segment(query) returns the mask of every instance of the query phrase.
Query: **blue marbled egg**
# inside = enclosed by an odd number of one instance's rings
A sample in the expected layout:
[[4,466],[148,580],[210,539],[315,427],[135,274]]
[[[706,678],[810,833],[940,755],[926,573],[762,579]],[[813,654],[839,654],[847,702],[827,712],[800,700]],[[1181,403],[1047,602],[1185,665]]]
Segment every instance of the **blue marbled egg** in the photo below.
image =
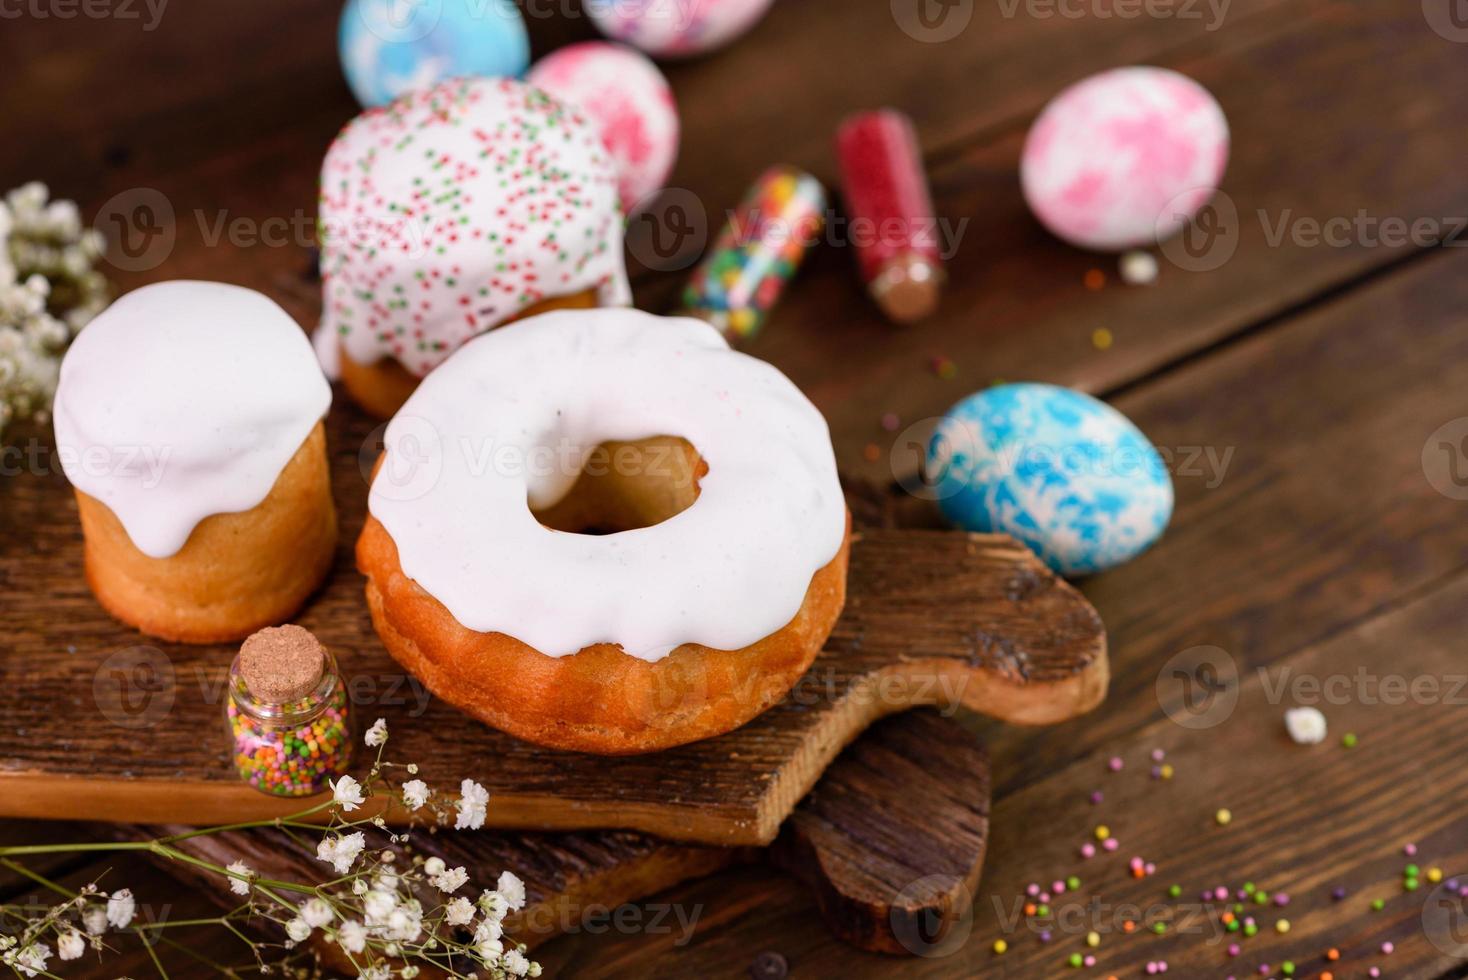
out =
[[530,52],[525,20],[513,0],[348,0],[340,22],[339,47],[343,68],[352,91],[364,107],[384,105],[405,92],[428,87],[445,78],[463,76],[518,77],[528,69]]
[[1112,568],[1136,556],[1159,538],[1170,519],[1174,500],[1172,482],[1159,452],[1133,423],[1115,409],[1087,395],[1051,385],[1029,383],[998,386],[966,398],[947,413],[929,443],[927,476],[944,514],[952,523],[971,531],[1007,533],[1023,541],[1061,575],[1080,575]]

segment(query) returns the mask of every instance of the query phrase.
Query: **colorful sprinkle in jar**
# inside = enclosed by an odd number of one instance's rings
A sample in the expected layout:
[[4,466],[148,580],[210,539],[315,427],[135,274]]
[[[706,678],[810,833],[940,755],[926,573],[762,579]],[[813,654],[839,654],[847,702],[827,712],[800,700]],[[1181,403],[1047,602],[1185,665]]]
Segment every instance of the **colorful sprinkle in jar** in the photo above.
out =
[[826,207],[826,191],[815,177],[795,168],[780,165],[765,172],[752,187],[687,285],[682,302],[686,312],[707,320],[722,331],[732,343],[755,336],[807,252],[821,234]]
[[276,796],[299,797],[314,795],[328,789],[328,780],[347,773],[353,742],[346,686],[330,653],[309,631],[294,625],[261,630],[245,641],[230,670],[227,713],[234,763],[243,781],[261,792]]

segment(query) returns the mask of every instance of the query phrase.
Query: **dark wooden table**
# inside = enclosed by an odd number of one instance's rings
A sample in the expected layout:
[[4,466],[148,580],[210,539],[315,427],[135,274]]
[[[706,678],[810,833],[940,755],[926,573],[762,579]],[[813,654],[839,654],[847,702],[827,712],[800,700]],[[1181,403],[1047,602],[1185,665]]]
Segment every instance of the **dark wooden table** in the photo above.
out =
[[[1092,927],[1103,936],[1088,976],[1141,975],[1144,963],[1165,958],[1176,976],[1244,974],[1292,959],[1299,975],[1439,977],[1457,969],[1465,949],[1428,881],[1414,894],[1401,889],[1402,847],[1414,841],[1421,866],[1468,873],[1468,767],[1462,764],[1468,599],[1468,485],[1456,467],[1468,425],[1468,263],[1460,230],[1468,213],[1468,32],[1450,18],[1451,0],[1271,0],[1041,3],[958,0],[948,16],[972,20],[950,40],[906,34],[916,0],[783,0],[748,39],[714,58],[667,67],[684,113],[685,145],[673,182],[722,215],[760,168],[783,160],[833,178],[830,133],[846,111],[892,103],[915,117],[931,167],[939,215],[966,222],[941,315],[911,330],[887,327],[854,285],[851,256],[822,247],[752,351],[785,369],[829,416],[845,477],[885,489],[917,462],[880,416],[917,424],[998,377],[1073,384],[1115,403],[1172,455],[1179,506],[1164,542],[1132,564],[1082,584],[1110,628],[1114,674],[1109,701],[1095,714],[1054,729],[1018,730],[969,719],[995,760],[992,844],[968,940],[945,955],[901,961],[857,953],[828,937],[804,889],[770,869],[737,869],[651,899],[699,913],[694,935],[585,925],[537,952],[553,976],[743,976],[759,952],[778,951],[794,976],[1060,976]],[[172,205],[176,240],[163,265],[113,276],[122,289],[165,278],[222,278],[269,292],[307,324],[319,311],[308,250],[318,160],[335,131],[355,111],[335,60],[336,2],[169,5],[152,30],[145,6],[99,19],[52,1],[1,21],[0,182],[42,179],[93,215],[116,195],[153,187]],[[1025,211],[1015,171],[1025,128],[1048,96],[1085,73],[1130,62],[1172,66],[1200,80],[1221,100],[1235,135],[1221,237],[1200,273],[1164,260],[1160,282],[1147,289],[1118,285],[1113,260],[1085,255],[1050,238]],[[1260,908],[1261,930],[1236,961],[1186,908],[1202,889],[1248,880],[1292,896],[1286,909]],[[67,880],[127,881],[157,915],[205,902],[142,861],[53,865]],[[1054,925],[1049,944],[1012,915],[1026,882],[1082,877],[1087,916]],[[531,4],[536,52],[593,33],[575,4]],[[1283,733],[1284,708],[1320,699],[1333,731],[1323,746],[1297,747]],[[1191,712],[1178,676],[1237,680],[1224,702]],[[640,272],[639,304],[667,310],[681,277]],[[1102,822],[1123,842],[1117,853],[1085,862],[1076,851]],[[75,826],[7,824],[2,838],[19,842],[77,834]],[[933,522],[925,504],[891,494],[893,523]],[[142,953],[128,952],[105,975],[147,970]],[[1173,778],[1148,778],[1152,750],[1164,749]],[[1154,877],[1130,877],[1131,855],[1156,863]],[[944,356],[958,367],[950,381],[930,368]],[[1093,267],[1108,275],[1099,291],[1082,284]],[[1104,351],[1091,342],[1101,326],[1116,338]]]

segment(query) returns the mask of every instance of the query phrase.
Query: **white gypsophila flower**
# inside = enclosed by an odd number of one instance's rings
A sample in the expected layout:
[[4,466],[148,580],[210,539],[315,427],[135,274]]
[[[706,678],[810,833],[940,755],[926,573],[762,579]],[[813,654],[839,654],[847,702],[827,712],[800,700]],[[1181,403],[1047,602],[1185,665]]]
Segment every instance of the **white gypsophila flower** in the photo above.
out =
[[44,943],[34,942],[13,953],[8,953],[6,957],[7,961],[14,969],[28,977],[34,977],[46,971],[46,966],[52,952],[49,946]]
[[459,897],[447,903],[444,907],[445,921],[452,926],[467,926],[472,920],[475,913],[475,907],[467,898]]
[[395,909],[388,918],[387,931],[389,938],[405,942],[415,942],[422,933],[421,919],[422,915],[421,906],[416,902],[407,902]]
[[59,936],[57,945],[59,958],[66,961],[78,959],[84,954],[87,944],[85,939],[80,933],[73,929],[69,929]]
[[359,973],[358,980],[390,980],[391,971],[388,965],[379,963],[371,965],[367,967]]
[[106,909],[106,916],[108,923],[117,929],[126,928],[133,920],[136,909],[136,904],[130,889],[123,889],[111,895],[108,901]]
[[486,890],[481,893],[478,903],[483,910],[487,919],[491,919],[497,922],[504,918],[508,910],[508,904],[505,898],[497,892]]
[[318,859],[332,864],[337,874],[344,875],[348,873],[365,846],[365,835],[359,831],[347,835],[325,838],[319,843],[317,853]]
[[320,898],[312,898],[300,907],[300,916],[311,928],[323,928],[333,922],[334,914],[330,905]]
[[334,802],[341,806],[345,812],[350,812],[358,808],[365,800],[361,786],[356,779],[349,775],[344,775],[338,780],[330,782],[333,792]]
[[478,829],[482,827],[485,819],[489,794],[483,787],[474,781],[466,778],[461,783],[461,797],[456,804],[457,813],[455,829]]
[[501,920],[497,918],[486,918],[481,920],[475,930],[474,939],[476,943],[499,940],[503,935],[503,926]]
[[365,879],[357,878],[352,883],[352,891],[354,895],[361,896],[366,894],[369,889],[369,886]]
[[60,357],[73,335],[106,305],[108,287],[105,278],[91,265],[101,256],[103,243],[96,230],[82,228],[79,212],[71,201],[56,201],[48,205],[45,185],[33,184],[13,190],[0,205],[0,431],[11,419],[45,419],[55,393]]
[[343,923],[337,934],[338,943],[347,953],[358,954],[364,951],[368,936],[368,931],[362,923],[352,920]]
[[368,892],[363,901],[363,910],[369,922],[375,923],[385,921],[395,909],[398,903],[396,895],[390,892],[377,890],[373,890]]
[[286,923],[285,930],[290,939],[298,943],[307,940],[313,928],[302,918],[297,916]]
[[388,738],[386,722],[384,718],[378,718],[365,734],[365,742],[367,746],[375,748],[385,743]]
[[526,899],[525,887],[523,881],[510,871],[503,871],[499,877],[495,890],[504,898],[510,911],[517,911],[524,907]]
[[527,958],[517,949],[511,949],[502,956],[501,966],[508,972],[516,976],[525,976],[529,969],[530,964]]
[[229,880],[229,886],[232,892],[239,895],[248,895],[250,890],[249,880],[253,874],[252,870],[241,860],[237,860],[227,866],[226,870],[232,875]]
[[411,811],[415,811],[426,805],[431,791],[423,780],[413,779],[404,783],[402,787],[403,800]]
[[497,939],[486,939],[477,943],[475,948],[478,956],[486,965],[492,966],[497,965],[504,950],[503,944]]
[[108,921],[105,909],[100,906],[91,906],[82,915],[83,927],[89,936],[100,936],[107,930]]
[[441,893],[450,894],[467,883],[469,877],[465,868],[461,866],[456,868],[439,873],[431,878],[432,883]]
[[446,868],[446,864],[443,859],[437,856],[431,856],[424,862],[424,873],[431,877],[442,874]]

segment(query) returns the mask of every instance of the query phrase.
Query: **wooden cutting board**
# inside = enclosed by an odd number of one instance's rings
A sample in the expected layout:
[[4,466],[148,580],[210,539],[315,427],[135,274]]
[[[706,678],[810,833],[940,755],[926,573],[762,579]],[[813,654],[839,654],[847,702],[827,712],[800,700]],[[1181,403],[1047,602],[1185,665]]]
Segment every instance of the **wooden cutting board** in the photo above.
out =
[[[721,848],[665,841],[628,831],[588,831],[553,834],[502,832],[414,832],[410,846],[417,852],[469,870],[472,882],[488,883],[508,869],[526,881],[527,906],[506,921],[509,936],[534,948],[563,932],[603,928],[614,919],[651,930],[689,935],[704,911],[652,896],[737,863],[765,860],[798,876],[813,889],[824,920],[835,935],[863,949],[899,955],[931,955],[966,936],[987,843],[990,790],[988,758],[982,746],[960,724],[929,709],[883,719],[846,749],[793,812],[771,849]],[[222,865],[241,860],[264,877],[303,882],[317,880],[323,868],[311,849],[279,830],[252,830],[189,838],[176,845],[191,856]],[[224,879],[187,864],[159,859],[166,870],[204,888],[229,908],[238,903]],[[113,833],[122,840],[142,840],[169,833],[174,828],[121,825]],[[388,832],[367,829],[370,848],[389,846]],[[318,951],[334,966],[337,951],[322,943]]]
[[[349,677],[359,726],[385,716],[392,732],[392,760],[418,763],[431,787],[451,789],[470,776],[495,796],[488,822],[504,828],[559,830],[611,827],[644,831],[666,839],[725,845],[767,843],[838,752],[878,717],[916,705],[965,706],[1018,724],[1051,724],[1090,710],[1103,698],[1108,680],[1105,635],[1098,615],[1081,596],[1010,538],[939,531],[866,531],[853,543],[847,608],[820,658],[788,698],[753,722],[720,738],[649,756],[605,758],[540,749],[483,726],[433,698],[389,658],[372,630],[350,552],[365,509],[366,472],[380,447],[380,428],[351,412],[337,408],[328,420],[334,491],[344,527],[336,567],[328,584],[297,618],[334,650]],[[191,647],[155,642],[109,619],[83,582],[81,536],[70,490],[44,438],[28,448],[32,471],[0,480],[0,684],[0,816],[207,824],[275,815],[302,807],[259,794],[240,783],[229,766],[221,697],[233,647]]]

